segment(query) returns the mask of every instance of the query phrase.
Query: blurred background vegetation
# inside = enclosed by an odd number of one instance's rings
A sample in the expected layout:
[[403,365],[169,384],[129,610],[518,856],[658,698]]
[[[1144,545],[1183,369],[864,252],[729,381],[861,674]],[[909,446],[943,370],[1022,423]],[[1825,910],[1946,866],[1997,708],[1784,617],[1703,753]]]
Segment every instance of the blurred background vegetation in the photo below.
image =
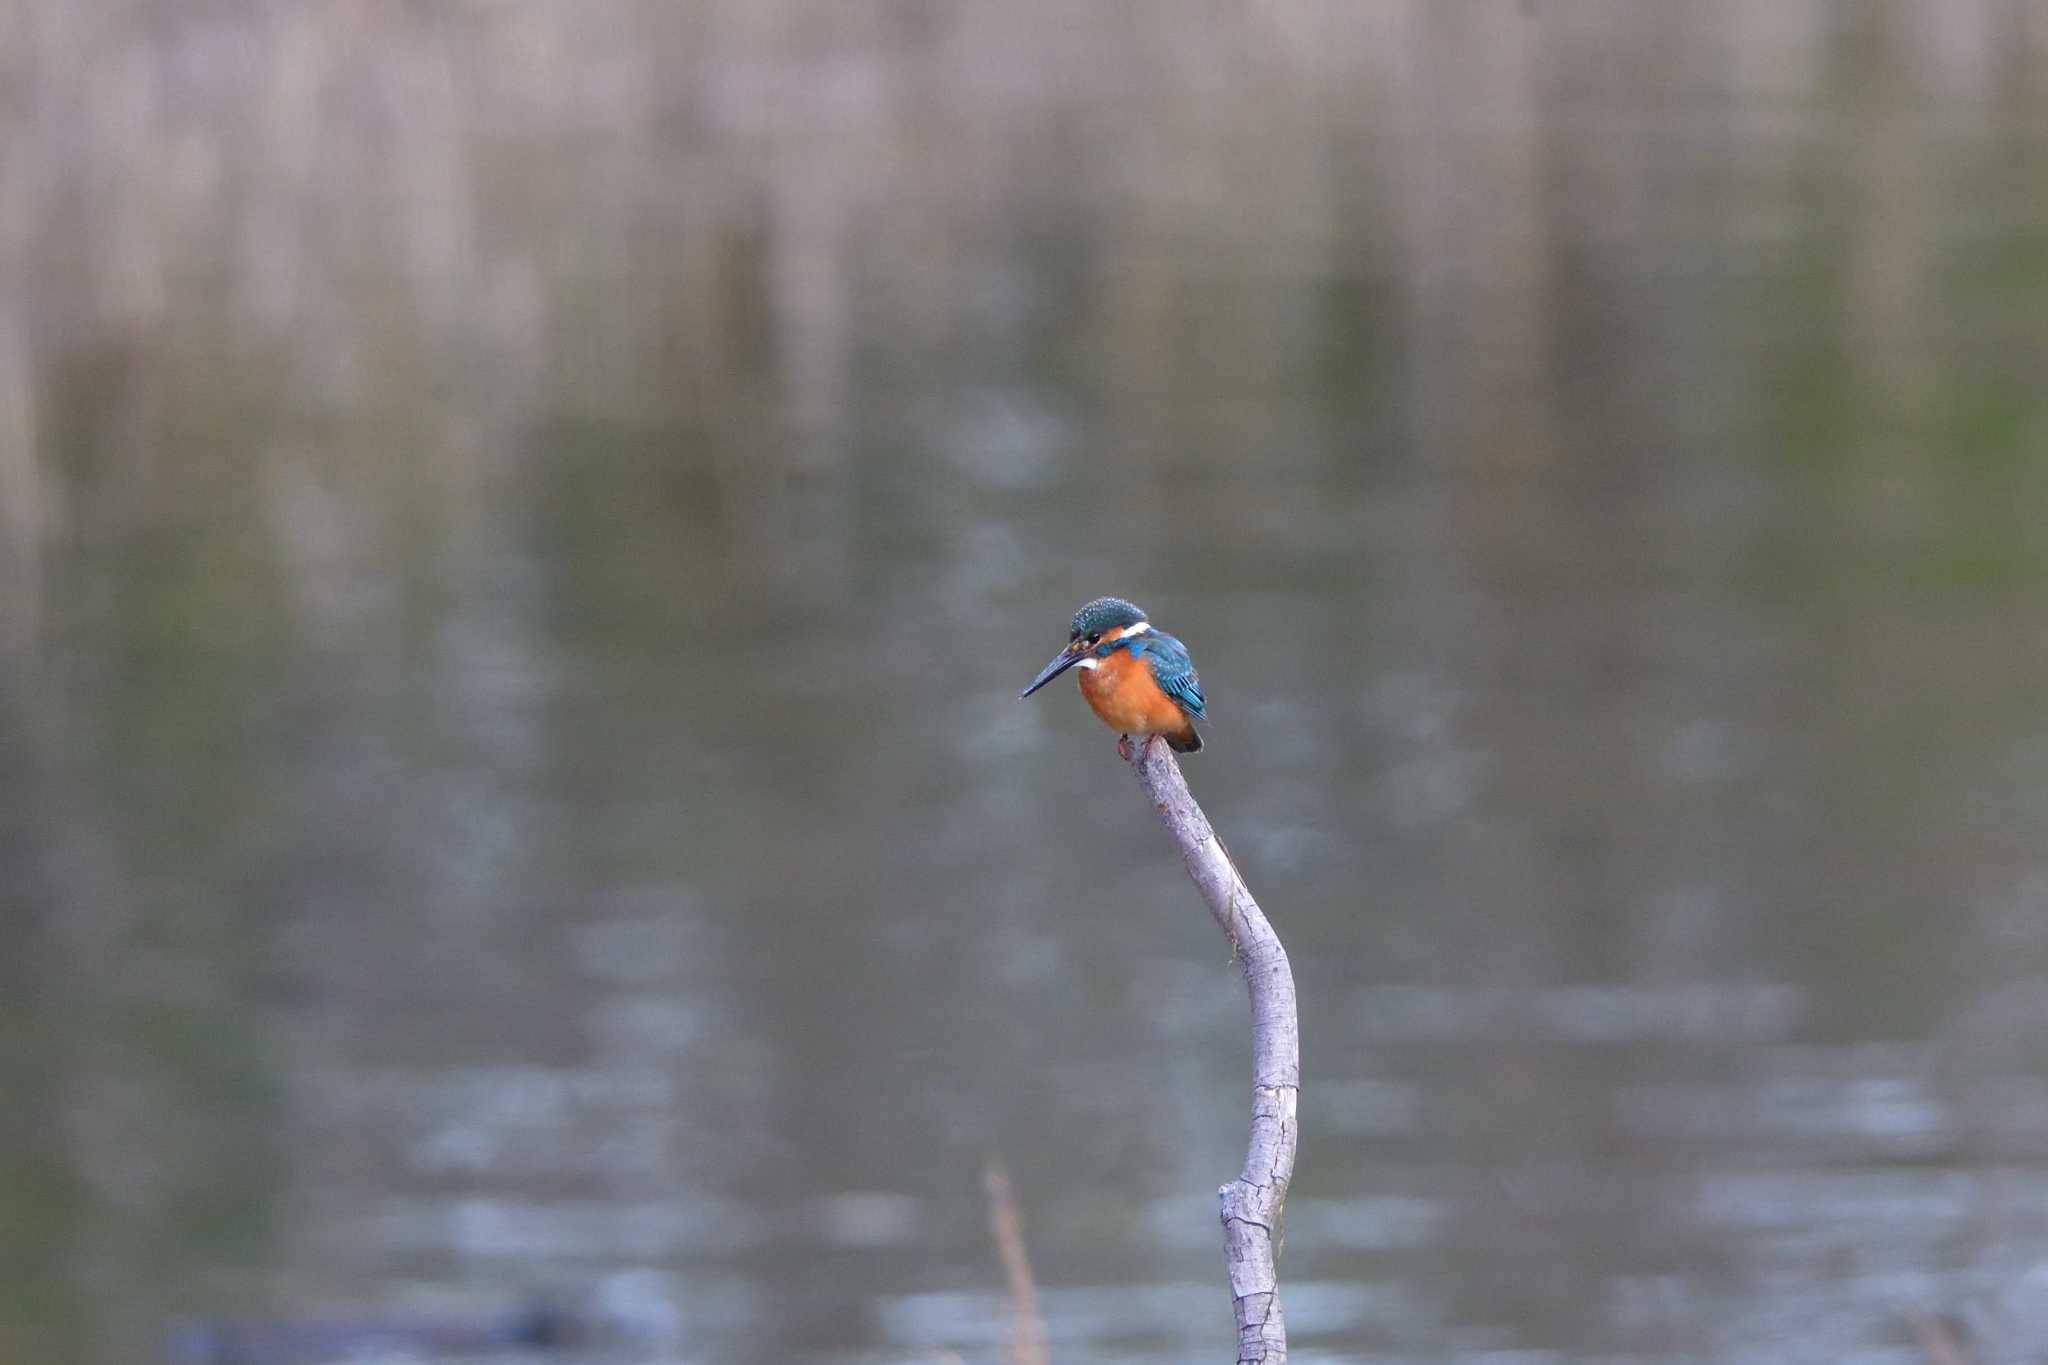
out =
[[1010,1165],[1057,1360],[1180,1362],[1228,1340],[1211,1194],[1243,1144],[1243,1008],[1227,957],[1100,730],[1064,688],[1013,702],[1087,596],[1128,594],[1193,647],[1219,722],[1190,776],[1296,957],[1304,1005],[1303,1147],[1282,1272],[1303,1361],[1914,1361],[1916,1317],[1946,1312],[1982,1361],[2048,1355],[2048,27],[2033,0],[1525,0],[1043,1],[11,1],[0,8],[0,1365],[148,1360],[172,1314],[279,1318],[551,1296],[625,1325],[617,1359],[858,1364],[1002,1358],[1002,1280],[980,1207],[984,1158]]

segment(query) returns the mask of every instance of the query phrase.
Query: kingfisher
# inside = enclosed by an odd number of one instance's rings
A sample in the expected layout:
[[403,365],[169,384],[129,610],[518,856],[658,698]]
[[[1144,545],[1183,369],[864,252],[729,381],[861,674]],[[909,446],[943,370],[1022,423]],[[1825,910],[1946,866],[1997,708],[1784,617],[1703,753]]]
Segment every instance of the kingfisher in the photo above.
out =
[[1154,630],[1140,607],[1117,597],[1101,597],[1089,602],[1073,615],[1068,645],[1045,666],[1018,698],[1028,697],[1065,671],[1079,668],[1079,690],[1099,719],[1119,733],[1118,752],[1128,760],[1131,735],[1164,738],[1173,751],[1192,754],[1204,746],[1195,724],[1206,721],[1205,700],[1188,652],[1178,639]]

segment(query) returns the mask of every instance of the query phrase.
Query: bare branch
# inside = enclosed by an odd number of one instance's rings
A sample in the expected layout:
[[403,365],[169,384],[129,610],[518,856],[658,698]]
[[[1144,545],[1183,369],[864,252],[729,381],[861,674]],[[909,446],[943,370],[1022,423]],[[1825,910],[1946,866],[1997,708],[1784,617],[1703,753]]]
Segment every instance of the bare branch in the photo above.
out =
[[1299,1077],[1299,1034],[1294,981],[1285,951],[1189,789],[1173,755],[1165,743],[1143,742],[1130,746],[1130,764],[1177,847],[1188,872],[1229,942],[1246,980],[1252,1013],[1253,1111],[1250,1143],[1242,1173],[1219,1191],[1227,1267],[1237,1325],[1239,1365],[1282,1365],[1288,1352],[1275,1268],[1275,1244],[1296,1154]]

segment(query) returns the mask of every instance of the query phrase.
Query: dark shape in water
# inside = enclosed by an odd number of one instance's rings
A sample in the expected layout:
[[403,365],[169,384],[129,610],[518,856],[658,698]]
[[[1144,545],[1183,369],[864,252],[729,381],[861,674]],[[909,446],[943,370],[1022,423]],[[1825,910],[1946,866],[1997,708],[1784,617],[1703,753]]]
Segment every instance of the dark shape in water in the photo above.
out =
[[475,1354],[511,1348],[549,1349],[562,1346],[583,1335],[583,1325],[575,1316],[544,1305],[532,1305],[496,1315],[329,1318],[264,1322],[189,1317],[174,1319],[165,1330],[165,1359],[169,1365],[299,1365],[387,1352],[429,1356]]

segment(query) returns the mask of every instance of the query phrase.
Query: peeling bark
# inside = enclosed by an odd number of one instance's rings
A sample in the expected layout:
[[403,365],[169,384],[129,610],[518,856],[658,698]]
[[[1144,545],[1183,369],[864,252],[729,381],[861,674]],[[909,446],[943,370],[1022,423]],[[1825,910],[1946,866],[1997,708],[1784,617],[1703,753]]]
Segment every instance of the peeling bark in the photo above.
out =
[[1174,756],[1164,743],[1145,742],[1129,746],[1129,762],[1179,851],[1187,871],[1228,940],[1246,981],[1252,1014],[1253,1094],[1251,1138],[1241,1175],[1219,1190],[1227,1269],[1238,1332],[1238,1365],[1281,1365],[1288,1351],[1275,1269],[1275,1242],[1296,1157],[1299,1078],[1299,1033],[1294,982],[1285,950],[1189,789]]

